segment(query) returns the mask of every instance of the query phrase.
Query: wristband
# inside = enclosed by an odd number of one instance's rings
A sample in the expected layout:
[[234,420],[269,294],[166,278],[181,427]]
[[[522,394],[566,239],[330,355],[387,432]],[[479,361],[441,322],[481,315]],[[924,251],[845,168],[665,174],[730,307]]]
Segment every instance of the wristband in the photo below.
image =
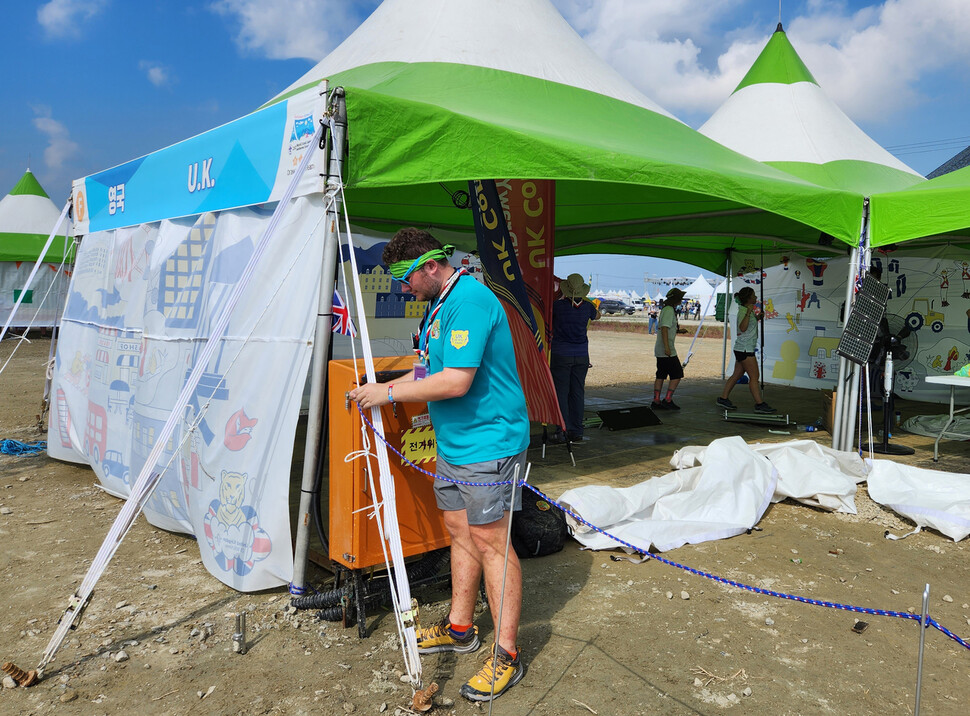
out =
[[392,391],[393,387],[393,384],[388,384],[388,390],[387,395],[389,403],[393,404],[394,402]]

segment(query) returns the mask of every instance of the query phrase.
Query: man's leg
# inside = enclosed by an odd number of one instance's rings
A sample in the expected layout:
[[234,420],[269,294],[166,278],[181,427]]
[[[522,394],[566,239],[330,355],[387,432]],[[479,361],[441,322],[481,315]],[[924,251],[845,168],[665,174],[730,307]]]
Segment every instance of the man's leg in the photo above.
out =
[[463,625],[472,625],[482,573],[482,557],[470,531],[465,510],[443,511],[445,526],[451,539],[451,549],[452,601],[449,619],[452,624]]
[[[500,606],[502,610],[501,621],[501,632],[496,638],[499,645],[513,655],[517,649],[516,642],[521,610],[522,592],[522,577],[521,566],[514,549],[508,548],[508,563],[506,572],[506,547],[507,543],[509,512],[505,512],[502,519],[485,525],[473,525],[467,526],[481,558],[480,567],[484,574],[487,594],[494,624],[498,629],[499,621],[498,617]],[[504,600],[502,600],[503,573],[505,584]],[[453,586],[453,595],[457,595],[457,588]]]
[[553,355],[550,362],[550,369],[553,380],[559,406],[562,415],[568,430],[569,420],[569,404],[570,364],[567,359],[561,356]]

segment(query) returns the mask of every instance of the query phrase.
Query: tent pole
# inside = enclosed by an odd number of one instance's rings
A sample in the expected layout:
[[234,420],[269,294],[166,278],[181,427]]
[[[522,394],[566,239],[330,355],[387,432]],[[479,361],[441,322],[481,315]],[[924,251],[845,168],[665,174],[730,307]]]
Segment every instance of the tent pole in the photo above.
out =
[[[320,286],[311,369],[311,388],[303,467],[300,508],[294,552],[293,575],[290,587],[291,594],[300,595],[306,592],[306,572],[311,523],[312,495],[321,461],[322,432],[327,388],[327,370],[330,359],[332,308],[338,249],[337,229],[340,215],[339,192],[328,209],[325,220],[323,261],[320,277]],[[342,165],[347,119],[344,97],[340,93],[332,107],[328,104],[328,111],[335,112],[335,129],[329,143],[327,189],[331,188],[341,174],[338,170]],[[322,94],[328,94],[328,83],[324,80]]]
[[[846,437],[845,433],[849,430],[850,436],[854,431],[845,423],[848,396],[846,389],[851,381],[848,373],[851,363],[846,359],[840,357],[838,378],[836,384],[834,415],[832,430],[832,448],[840,450],[849,450],[851,446],[851,436]],[[850,257],[843,314],[840,323],[843,329],[853,303],[855,291],[854,290],[859,260],[859,248],[853,248]],[[868,230],[868,199],[863,205],[863,218],[860,236],[861,245]]]
[[725,296],[722,315],[723,321],[723,325],[722,334],[723,338],[722,355],[722,380],[726,380],[726,369],[727,355],[729,318],[728,314],[729,302],[732,296],[731,287],[731,253],[728,249],[726,261],[726,271]]

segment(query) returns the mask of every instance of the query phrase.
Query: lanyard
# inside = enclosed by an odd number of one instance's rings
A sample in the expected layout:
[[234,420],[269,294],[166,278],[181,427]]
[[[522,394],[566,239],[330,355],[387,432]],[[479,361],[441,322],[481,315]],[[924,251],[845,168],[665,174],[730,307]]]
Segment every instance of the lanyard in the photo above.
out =
[[454,272],[439,294],[435,301],[433,307],[430,303],[419,326],[419,338],[418,355],[419,359],[423,364],[428,365],[428,355],[429,351],[428,344],[431,327],[437,314],[443,305],[445,300],[459,278],[465,275],[469,275],[466,269],[462,267]]

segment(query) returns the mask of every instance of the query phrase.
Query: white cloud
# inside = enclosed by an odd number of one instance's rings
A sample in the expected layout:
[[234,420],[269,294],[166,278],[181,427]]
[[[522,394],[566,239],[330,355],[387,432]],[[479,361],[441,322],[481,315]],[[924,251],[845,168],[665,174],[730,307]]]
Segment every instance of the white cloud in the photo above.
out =
[[80,25],[100,12],[107,4],[107,0],[50,0],[38,8],[37,13],[38,22],[43,28],[48,37],[53,38],[76,36],[80,35]]
[[238,25],[235,42],[243,50],[263,55],[271,59],[284,59],[301,58],[317,62],[325,56],[359,24],[360,18],[352,3],[345,0],[276,0],[269,2],[262,0],[216,0],[209,6],[214,12],[230,19]]
[[[802,15],[784,20],[789,39],[822,87],[843,110],[857,121],[883,119],[920,100],[919,82],[931,73],[955,67],[965,70],[970,59],[970,3],[965,0],[887,0],[853,12],[844,1],[809,0]],[[751,17],[751,3],[744,0],[669,0],[649,3],[636,0],[554,0],[557,7],[595,50],[642,91],[670,111],[708,116],[726,99],[760,53],[775,27],[738,23],[738,17]]]
[[145,72],[150,82],[157,87],[163,87],[171,84],[172,78],[168,69],[159,63],[153,62],[146,60],[139,61],[139,69]]
[[45,164],[47,168],[58,173],[64,166],[65,162],[75,156],[79,150],[79,145],[70,139],[67,127],[60,122],[52,118],[50,108],[39,106],[33,108],[36,115],[33,121],[34,127],[47,137],[48,142],[43,154]]

